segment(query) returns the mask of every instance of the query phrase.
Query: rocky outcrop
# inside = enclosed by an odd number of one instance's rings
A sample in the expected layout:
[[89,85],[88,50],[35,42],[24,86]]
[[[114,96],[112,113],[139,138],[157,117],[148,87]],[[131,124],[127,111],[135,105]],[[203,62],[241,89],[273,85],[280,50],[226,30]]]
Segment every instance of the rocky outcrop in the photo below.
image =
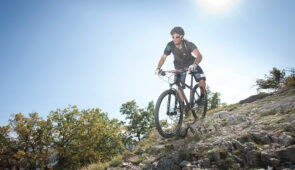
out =
[[[135,166],[139,169],[160,169],[158,170],[173,169],[177,170],[186,169],[249,169],[253,168],[264,169],[295,169],[295,88],[264,95],[255,98],[251,97],[240,104],[230,105],[222,110],[209,112],[205,119],[194,122],[185,122],[180,132],[180,136],[170,139],[164,139],[158,136],[159,142],[145,150],[140,154],[145,154],[146,161],[141,162],[141,164]],[[126,167],[134,168],[125,162]]]
[[241,104],[250,103],[255,101],[259,99],[262,99],[270,95],[266,93],[260,93],[262,94],[253,95],[245,99],[240,101],[239,103]]

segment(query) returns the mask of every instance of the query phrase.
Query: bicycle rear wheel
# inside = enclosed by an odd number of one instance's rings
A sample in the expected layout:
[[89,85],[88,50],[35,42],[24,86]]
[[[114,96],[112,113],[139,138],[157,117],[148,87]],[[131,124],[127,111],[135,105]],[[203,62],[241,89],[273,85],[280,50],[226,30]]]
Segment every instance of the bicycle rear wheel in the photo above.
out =
[[174,136],[178,133],[182,123],[183,117],[182,106],[177,94],[176,90],[170,89],[163,92],[158,99],[157,104],[156,102],[155,112],[154,114],[156,127],[160,135],[166,138],[169,138]]
[[207,96],[206,90],[204,96],[203,101],[199,101],[201,100],[201,89],[198,84],[196,84],[193,89],[193,99],[191,105],[193,115],[195,119],[198,119],[200,117],[202,119],[204,119],[206,115],[207,109],[207,103],[208,105]]

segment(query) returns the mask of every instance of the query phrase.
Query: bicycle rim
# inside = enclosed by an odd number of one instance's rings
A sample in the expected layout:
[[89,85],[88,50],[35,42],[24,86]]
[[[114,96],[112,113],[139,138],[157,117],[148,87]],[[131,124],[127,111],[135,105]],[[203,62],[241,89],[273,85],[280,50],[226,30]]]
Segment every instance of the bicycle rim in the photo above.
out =
[[193,90],[194,97],[193,95],[192,109],[193,117],[194,115],[195,119],[200,118],[205,118],[207,110],[207,106],[208,102],[207,99],[207,95],[205,91],[204,101],[201,105],[200,103],[199,105],[198,100],[200,100],[201,94],[201,88],[197,85],[196,85]]
[[182,121],[183,117],[182,108],[175,90],[168,90],[164,92],[163,92],[159,98],[156,105],[155,112],[155,119],[156,127],[159,132],[163,137],[167,138],[172,137],[177,134],[181,126]]

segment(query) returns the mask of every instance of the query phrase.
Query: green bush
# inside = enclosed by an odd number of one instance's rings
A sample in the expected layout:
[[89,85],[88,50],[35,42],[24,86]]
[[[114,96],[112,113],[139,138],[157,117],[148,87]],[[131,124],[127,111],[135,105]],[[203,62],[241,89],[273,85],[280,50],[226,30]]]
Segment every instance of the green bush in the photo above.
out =
[[137,158],[134,163],[137,165],[139,165],[142,161],[146,159],[146,157],[145,156],[141,156]]
[[112,167],[116,167],[122,163],[122,156],[117,156],[119,157],[115,157],[112,161],[110,161],[109,165]]
[[287,77],[285,81],[285,86],[286,88],[295,87],[295,77],[290,77],[292,76],[288,77]]

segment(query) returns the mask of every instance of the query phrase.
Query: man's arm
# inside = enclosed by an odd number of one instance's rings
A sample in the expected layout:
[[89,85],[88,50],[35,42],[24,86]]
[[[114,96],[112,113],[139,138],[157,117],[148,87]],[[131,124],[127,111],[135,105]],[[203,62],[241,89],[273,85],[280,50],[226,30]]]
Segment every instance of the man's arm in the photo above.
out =
[[197,48],[192,51],[193,53],[196,57],[195,63],[198,64],[201,62],[202,58],[202,56],[198,49]]
[[163,54],[158,64],[158,68],[160,69],[165,62],[165,61],[167,57],[167,55],[165,54]]

